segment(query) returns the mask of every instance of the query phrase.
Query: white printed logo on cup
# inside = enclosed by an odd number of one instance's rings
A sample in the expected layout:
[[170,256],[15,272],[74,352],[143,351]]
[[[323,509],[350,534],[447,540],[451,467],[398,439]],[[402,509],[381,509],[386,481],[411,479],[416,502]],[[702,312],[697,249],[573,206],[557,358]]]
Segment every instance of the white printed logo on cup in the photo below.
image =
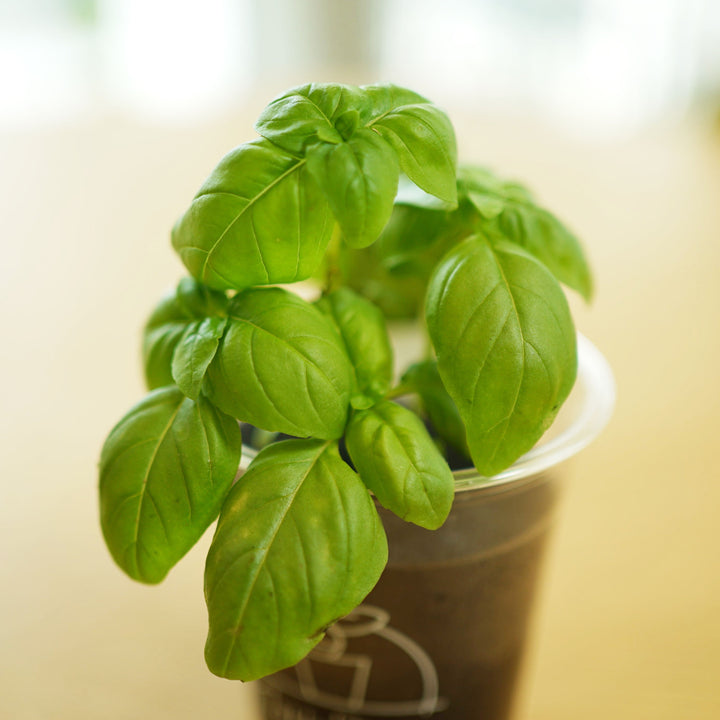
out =
[[[325,637],[306,658],[295,666],[295,678],[285,673],[264,679],[273,688],[289,696],[313,705],[342,714],[353,713],[365,716],[414,717],[426,717],[447,708],[449,702],[440,696],[437,672],[432,660],[424,649],[405,634],[390,626],[390,615],[385,609],[369,605],[361,605],[340,621],[329,628]],[[372,636],[381,638],[402,651],[417,668],[422,688],[421,695],[417,699],[393,701],[377,701],[366,698],[373,667],[373,659],[369,654],[351,652],[348,648],[349,639]],[[347,668],[352,671],[352,680],[347,695],[343,696],[322,688],[317,681],[315,670],[318,664]]]

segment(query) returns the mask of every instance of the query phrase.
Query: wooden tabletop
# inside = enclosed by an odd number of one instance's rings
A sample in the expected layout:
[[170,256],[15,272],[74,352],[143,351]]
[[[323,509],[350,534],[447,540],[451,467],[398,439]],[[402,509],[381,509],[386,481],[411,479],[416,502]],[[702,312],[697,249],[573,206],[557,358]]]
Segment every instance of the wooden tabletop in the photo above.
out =
[[[2,410],[0,421],[0,717],[16,720],[91,720],[231,718],[254,720],[252,689],[213,677],[205,668],[202,654],[206,625],[201,579],[207,538],[156,588],[128,581],[113,564],[102,543],[97,518],[96,462],[108,428],[143,394],[139,361],[139,330],[150,307],[183,273],[169,246],[169,229],[217,160],[229,148],[249,138],[257,104],[247,114],[201,127],[149,127],[118,118],[101,118],[59,128],[0,134],[0,299]],[[547,571],[519,717],[534,720],[675,720],[720,718],[720,460],[720,139],[699,122],[655,129],[625,140],[589,141],[551,131],[527,120],[456,115],[461,154],[524,180],[583,237],[597,273],[597,298],[590,309],[573,297],[578,325],[605,353],[617,374],[618,402],[614,419],[600,439],[577,458],[564,500]]]

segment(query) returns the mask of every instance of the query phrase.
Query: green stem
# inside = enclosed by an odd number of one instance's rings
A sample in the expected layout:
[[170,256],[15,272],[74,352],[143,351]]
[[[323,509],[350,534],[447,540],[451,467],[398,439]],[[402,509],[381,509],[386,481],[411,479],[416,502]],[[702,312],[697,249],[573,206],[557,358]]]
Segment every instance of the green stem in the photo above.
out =
[[391,400],[395,398],[410,394],[415,392],[414,388],[406,384],[401,383],[387,391],[385,395],[385,399]]

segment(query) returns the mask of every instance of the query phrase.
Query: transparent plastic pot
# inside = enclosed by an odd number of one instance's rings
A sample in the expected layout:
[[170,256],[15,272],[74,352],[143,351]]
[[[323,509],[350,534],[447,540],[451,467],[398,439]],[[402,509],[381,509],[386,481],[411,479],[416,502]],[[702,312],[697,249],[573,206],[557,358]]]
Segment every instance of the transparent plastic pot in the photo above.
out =
[[329,629],[326,638],[300,664],[257,682],[264,720],[347,720],[433,717],[439,720],[507,720],[511,715],[544,557],[567,461],[599,435],[611,416],[615,397],[613,375],[603,356],[586,338],[578,336],[578,381],[554,424],[537,445],[508,469],[489,479],[470,469],[455,472],[456,499],[447,521],[438,531],[428,531],[403,521],[379,507],[389,540],[389,563],[378,584],[358,609]]

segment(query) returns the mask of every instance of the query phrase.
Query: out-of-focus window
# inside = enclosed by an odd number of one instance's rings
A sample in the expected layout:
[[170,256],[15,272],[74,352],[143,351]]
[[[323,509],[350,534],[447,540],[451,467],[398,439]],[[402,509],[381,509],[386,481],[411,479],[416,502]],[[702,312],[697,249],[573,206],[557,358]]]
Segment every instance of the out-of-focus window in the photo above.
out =
[[241,104],[252,90],[270,91],[311,79],[349,81],[390,80],[422,90],[439,102],[499,113],[532,113],[579,132],[602,134],[629,133],[661,118],[679,118],[697,98],[720,97],[720,3],[715,0],[350,0],[33,0],[0,0],[0,125],[55,122],[94,112],[126,112],[167,122],[201,120]]
[[21,125],[52,122],[76,116],[80,112],[86,111],[92,105],[93,79],[96,68],[94,49],[97,5],[91,0],[0,0],[0,125]]
[[192,120],[210,116],[241,101],[250,81],[252,46],[251,0],[28,0],[0,0],[0,125],[53,123],[100,111],[121,111],[167,122]]
[[586,133],[616,133],[635,129],[662,116],[677,116],[684,112],[705,72],[701,60],[704,45],[720,46],[720,31],[709,32],[708,16],[720,17],[720,5],[706,0],[486,0],[445,0],[441,4],[428,0],[393,0],[384,27],[384,67],[388,74],[412,85],[423,85],[434,94],[471,106],[524,112],[531,111]]

